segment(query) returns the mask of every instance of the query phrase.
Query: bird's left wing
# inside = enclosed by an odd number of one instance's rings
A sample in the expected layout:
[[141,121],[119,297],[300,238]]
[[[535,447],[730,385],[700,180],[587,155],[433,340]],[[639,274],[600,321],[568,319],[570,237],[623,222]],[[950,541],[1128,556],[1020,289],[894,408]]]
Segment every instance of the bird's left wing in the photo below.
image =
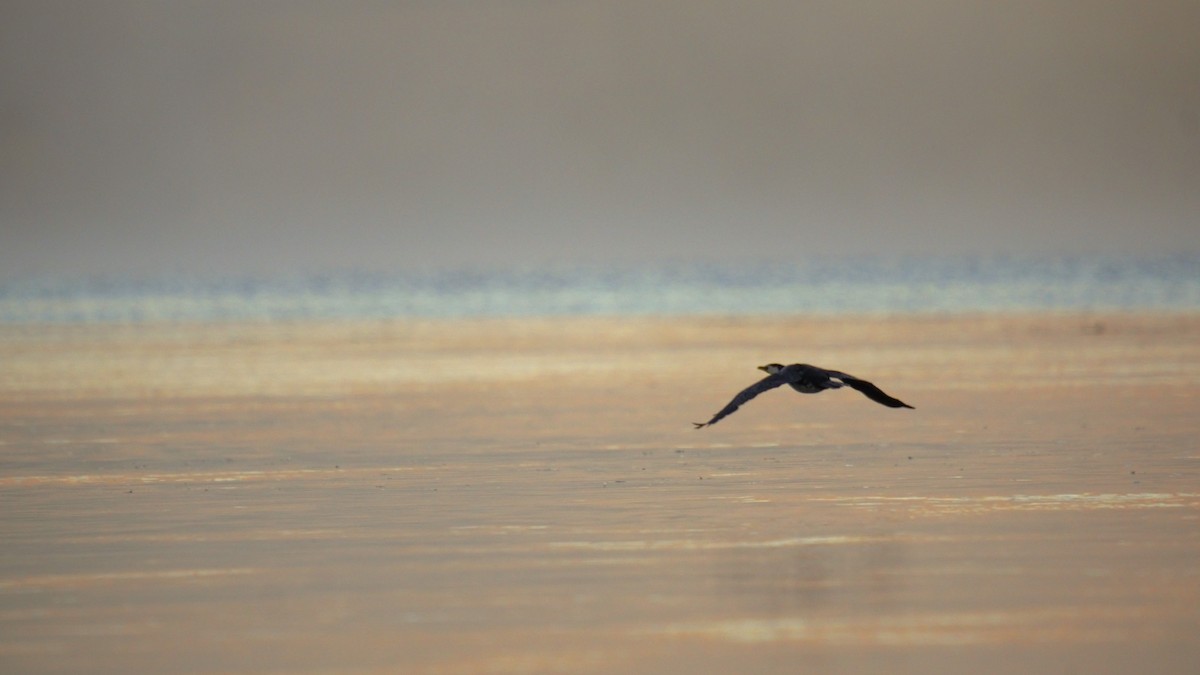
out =
[[846,385],[860,392],[870,399],[885,406],[895,408],[911,408],[913,407],[887,394],[871,382],[859,379],[844,373],[829,370],[829,376],[840,380]]
[[725,407],[718,412],[706,423],[694,423],[696,430],[714,424],[726,416],[736,411],[740,406],[754,398],[761,393],[778,387],[785,383],[785,378],[777,373],[766,377],[738,393]]

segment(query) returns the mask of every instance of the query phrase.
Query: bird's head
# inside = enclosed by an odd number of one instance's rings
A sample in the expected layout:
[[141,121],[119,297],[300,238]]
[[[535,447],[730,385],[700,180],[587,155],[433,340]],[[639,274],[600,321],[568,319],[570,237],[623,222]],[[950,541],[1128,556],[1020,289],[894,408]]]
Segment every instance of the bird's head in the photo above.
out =
[[770,363],[770,364],[759,366],[758,369],[763,371],[769,374],[775,374],[783,370],[784,366],[780,364],[776,363]]

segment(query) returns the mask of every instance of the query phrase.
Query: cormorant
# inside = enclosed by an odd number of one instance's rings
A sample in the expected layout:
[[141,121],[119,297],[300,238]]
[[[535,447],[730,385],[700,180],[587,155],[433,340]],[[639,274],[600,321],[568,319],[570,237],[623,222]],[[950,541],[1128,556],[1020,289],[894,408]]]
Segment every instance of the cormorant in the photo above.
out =
[[894,408],[913,408],[913,407],[887,394],[872,383],[838,371],[829,370],[806,364],[793,364],[786,366],[776,363],[757,367],[768,373],[766,377],[740,392],[722,409],[706,423],[693,423],[697,429],[712,425],[728,415],[736,411],[739,407],[765,391],[787,384],[798,392],[810,394],[848,386],[862,393],[870,399],[882,405]]

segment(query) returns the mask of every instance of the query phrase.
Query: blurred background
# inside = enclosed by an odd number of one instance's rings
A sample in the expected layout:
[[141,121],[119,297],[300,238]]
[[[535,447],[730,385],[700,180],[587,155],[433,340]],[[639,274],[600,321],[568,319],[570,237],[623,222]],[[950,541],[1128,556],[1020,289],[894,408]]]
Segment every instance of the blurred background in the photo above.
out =
[[945,0],[834,2],[625,1],[333,2],[250,0],[108,1],[8,0],[0,24],[0,279],[57,277],[266,276],[361,270],[381,273],[705,261],[737,263],[853,256],[932,255],[1153,255],[1200,251],[1200,4],[1194,0],[961,2]]

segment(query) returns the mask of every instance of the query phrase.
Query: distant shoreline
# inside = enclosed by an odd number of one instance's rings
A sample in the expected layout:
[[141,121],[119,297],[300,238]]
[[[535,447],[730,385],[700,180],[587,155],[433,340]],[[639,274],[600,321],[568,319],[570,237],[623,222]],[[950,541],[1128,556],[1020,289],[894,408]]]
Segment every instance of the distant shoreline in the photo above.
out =
[[468,270],[430,274],[378,274],[356,273],[302,275],[285,279],[11,281],[0,285],[0,324],[203,322],[209,321],[592,316],[711,316],[812,315],[847,316],[1092,312],[1200,312],[1200,255],[1181,255],[1153,257],[972,258],[832,259],[789,264],[775,262],[758,265],[673,264],[608,269],[596,268],[480,272]]

